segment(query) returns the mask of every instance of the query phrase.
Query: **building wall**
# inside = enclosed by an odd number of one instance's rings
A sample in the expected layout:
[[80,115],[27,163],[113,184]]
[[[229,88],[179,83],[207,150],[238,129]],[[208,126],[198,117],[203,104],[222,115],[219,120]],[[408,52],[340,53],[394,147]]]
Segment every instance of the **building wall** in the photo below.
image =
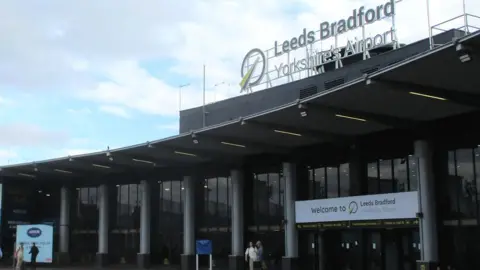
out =
[[[290,83],[259,91],[246,95],[242,95],[222,101],[206,105],[206,113],[205,121],[207,126],[213,125],[236,119],[240,117],[250,115],[292,102],[300,98],[304,98],[315,93],[321,92],[355,79],[384,67],[391,65],[412,56],[428,50],[429,46],[428,38],[412,44],[411,44],[400,49],[388,52],[364,61],[357,62],[336,70],[328,72]],[[203,107],[198,107],[180,111],[180,133],[188,132],[194,130],[202,128],[203,124]],[[459,37],[462,32],[457,30],[452,30],[435,36],[434,39],[437,44],[447,43],[455,37]]]

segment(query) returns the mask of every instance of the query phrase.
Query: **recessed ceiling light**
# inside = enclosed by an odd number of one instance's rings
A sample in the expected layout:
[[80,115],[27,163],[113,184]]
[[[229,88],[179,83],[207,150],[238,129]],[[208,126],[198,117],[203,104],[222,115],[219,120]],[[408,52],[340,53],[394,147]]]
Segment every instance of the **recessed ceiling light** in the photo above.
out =
[[274,130],[274,132],[287,135],[301,137],[302,135],[298,133],[296,133],[280,130]]
[[92,166],[105,169],[110,169],[111,167],[103,165],[97,164],[92,164]]
[[221,142],[221,144],[228,145],[228,146],[232,146],[237,147],[244,148],[247,146],[238,144],[227,142]]
[[364,122],[368,121],[365,119],[354,117],[340,114],[336,114],[335,116],[341,118],[343,118],[353,120]]
[[62,173],[71,174],[73,174],[71,173],[73,172],[64,170],[58,169],[54,169],[54,171]]
[[22,176],[31,178],[35,178],[35,175],[23,173],[18,173],[19,176]]
[[409,92],[409,94],[423,97],[433,99],[444,101],[448,100],[446,99],[441,97],[430,95],[420,93],[416,92]]
[[196,155],[191,153],[184,152],[178,151],[174,151],[175,154],[183,155],[188,156],[196,157]]

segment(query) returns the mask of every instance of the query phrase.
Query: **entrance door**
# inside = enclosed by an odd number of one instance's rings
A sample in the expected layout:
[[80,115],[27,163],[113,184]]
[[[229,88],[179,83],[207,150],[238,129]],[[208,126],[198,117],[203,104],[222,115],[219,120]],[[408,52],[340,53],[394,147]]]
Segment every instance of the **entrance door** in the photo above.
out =
[[366,270],[415,270],[415,262],[420,259],[419,252],[419,242],[418,231],[412,228],[402,229],[396,229],[367,230],[365,235],[366,239],[366,243],[365,247],[366,251],[366,262],[365,264]]
[[[336,232],[329,232],[327,233],[318,231],[316,232],[311,232],[309,235],[310,240],[309,241],[309,253],[307,265],[308,265],[307,269],[316,270],[325,270],[329,268],[326,268],[328,258],[328,254],[333,254],[335,256],[339,255],[332,251],[337,248],[328,246],[329,244],[329,239],[335,238]],[[327,247],[332,250],[328,252],[328,251],[324,248]],[[332,242],[338,242],[337,240]]]
[[376,230],[368,230],[365,235],[366,241],[365,245],[366,257],[366,262],[365,264],[366,270],[384,270],[384,256],[383,251],[385,247],[383,242],[382,235],[382,231]]

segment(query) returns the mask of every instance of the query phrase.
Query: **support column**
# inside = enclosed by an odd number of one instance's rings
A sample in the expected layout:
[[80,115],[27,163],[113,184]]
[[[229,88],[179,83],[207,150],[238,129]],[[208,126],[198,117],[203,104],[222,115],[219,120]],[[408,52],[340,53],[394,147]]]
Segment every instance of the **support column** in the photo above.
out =
[[65,186],[61,188],[60,217],[59,248],[58,261],[59,265],[66,265],[70,263],[69,250],[69,244],[70,230],[69,226],[70,222],[70,203],[71,201],[69,188]]
[[232,222],[231,226],[232,234],[232,247],[231,254],[229,260],[229,269],[236,270],[243,270],[245,267],[244,259],[245,261],[244,248],[244,209],[243,205],[244,191],[244,173],[240,170],[231,170],[232,192]]
[[184,203],[184,248],[183,253],[181,256],[181,270],[190,270],[195,269],[196,265],[195,260],[195,253],[196,255],[195,246],[195,179],[191,176],[184,176],[183,181],[185,198]]
[[142,191],[141,200],[140,227],[140,251],[137,255],[137,263],[140,268],[145,269],[150,267],[150,245],[151,231],[150,227],[151,223],[151,190],[150,185],[148,181],[145,180],[141,182]]
[[104,267],[108,265],[108,250],[109,228],[109,215],[108,211],[109,205],[109,193],[108,195],[109,190],[107,185],[101,185],[98,189],[99,200],[98,201],[99,215],[98,238],[98,250],[96,258],[96,262],[98,267]]
[[296,165],[292,163],[283,163],[283,173],[285,181],[285,220],[284,218],[285,226],[284,224],[285,232],[285,256],[282,260],[282,270],[298,270],[298,232],[296,227],[295,218],[295,204],[297,192],[296,184],[297,180],[297,176]]
[[415,155],[418,161],[419,175],[418,183],[419,203],[419,212],[421,213],[419,229],[420,229],[421,255],[421,262],[426,265],[426,269],[436,269],[438,262],[438,249],[436,209],[435,200],[435,179],[433,169],[433,149],[431,144],[426,141],[416,141],[414,144]]

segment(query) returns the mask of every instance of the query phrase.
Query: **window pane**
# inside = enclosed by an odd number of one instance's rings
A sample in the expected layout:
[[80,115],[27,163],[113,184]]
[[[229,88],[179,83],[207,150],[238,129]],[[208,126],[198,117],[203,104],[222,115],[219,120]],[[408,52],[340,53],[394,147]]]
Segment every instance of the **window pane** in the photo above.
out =
[[392,161],[390,160],[381,160],[379,163],[379,174],[380,188],[379,193],[389,193],[393,192],[393,184],[392,165]]
[[340,171],[340,184],[339,182],[340,188],[340,197],[343,197],[350,196],[350,183],[349,168],[349,164],[347,163],[345,164],[341,164],[339,169]]
[[182,213],[181,196],[181,182],[179,181],[172,181],[171,183],[172,205],[172,211],[173,213],[178,214]]
[[233,198],[233,189],[232,184],[231,177],[229,177],[227,178],[228,196],[228,214],[229,226],[231,223],[232,204]]
[[260,223],[257,225],[267,225],[268,223],[269,216],[268,212],[269,205],[268,203],[270,195],[269,196],[268,178],[268,174],[259,174],[257,175],[257,179],[255,182],[257,193],[257,200],[258,214],[257,214]]
[[327,197],[330,198],[338,197],[339,195],[339,186],[338,181],[339,183],[338,172],[338,167],[328,167],[327,170],[327,193],[328,191]]
[[76,221],[72,228],[77,229],[84,230],[82,229],[96,230],[98,227],[98,211],[97,202],[98,198],[97,194],[97,190],[96,186],[91,188],[81,188],[77,189],[77,197]]
[[314,175],[315,183],[314,187],[315,195],[314,199],[321,199],[326,198],[326,181],[325,168],[318,168],[314,170]]
[[280,184],[279,190],[280,194],[280,203],[281,207],[280,208],[280,212],[282,215],[282,220],[283,218],[284,212],[285,194],[285,178],[283,177],[283,173],[280,173],[280,180],[279,178]]
[[412,156],[409,156],[408,161],[409,159],[409,185],[410,191],[417,191],[418,189],[418,176],[419,178],[418,171],[418,163],[416,158]]
[[224,226],[228,224],[227,222],[228,214],[228,178],[226,177],[219,177],[218,180],[218,213],[221,222]]
[[207,180],[207,184],[208,188],[207,189],[208,195],[207,197],[208,213],[213,219],[216,215],[217,209],[217,182],[217,178],[212,178]]
[[457,218],[459,212],[457,183],[459,182],[458,178],[456,175],[457,170],[456,168],[455,155],[455,151],[449,151],[448,156],[448,169],[449,173],[445,188],[446,194],[446,200],[448,203],[443,204],[449,211],[445,213],[443,218],[448,219]]
[[282,219],[283,214],[280,210],[280,183],[279,174],[277,173],[270,173],[269,176],[269,185],[270,193],[269,204],[270,208],[269,211],[270,215],[276,224]]
[[395,159],[393,162],[393,167],[394,165],[393,172],[394,180],[395,184],[394,188],[394,192],[403,192],[407,191],[408,186],[407,165],[406,159]]
[[308,171],[309,178],[308,181],[308,199],[314,199],[315,197],[315,183],[314,170],[310,169]]
[[[474,149],[475,171],[475,175],[476,179],[475,181],[475,185],[473,189],[473,193],[476,195],[476,199],[478,203],[478,190],[480,186],[480,147],[479,149],[478,147]],[[477,208],[477,217],[480,213],[480,208]]]
[[378,186],[378,166],[377,162],[373,162],[368,164],[368,194],[377,194],[379,193]]
[[474,187],[475,183],[473,167],[473,154],[472,149],[461,149],[457,151],[456,157],[457,161],[457,174],[458,178],[456,183],[459,196],[459,202],[461,217],[464,218],[474,218],[476,211],[476,194],[474,194]]
[[163,211],[166,212],[171,212],[172,210],[172,203],[171,198],[172,200],[171,189],[171,181],[163,181],[162,197]]

